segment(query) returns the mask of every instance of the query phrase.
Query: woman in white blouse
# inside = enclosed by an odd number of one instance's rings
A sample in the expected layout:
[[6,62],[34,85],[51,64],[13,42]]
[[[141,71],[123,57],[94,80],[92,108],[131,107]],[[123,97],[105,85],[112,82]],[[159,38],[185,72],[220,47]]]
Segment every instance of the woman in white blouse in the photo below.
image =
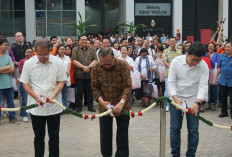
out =
[[65,46],[63,45],[58,45],[56,55],[59,59],[63,62],[67,77],[67,82],[65,83],[61,93],[62,93],[62,100],[63,106],[67,107],[67,94],[68,88],[71,84],[70,79],[71,61],[69,57],[65,55]]
[[122,46],[120,50],[122,57],[122,58],[127,64],[131,72],[132,70],[133,72],[135,65],[135,63],[133,59],[127,55],[128,49],[126,46]]
[[[142,78],[141,86],[140,90],[137,90],[138,94],[137,92],[138,99],[139,97],[141,100],[141,107],[142,107],[146,106],[144,97],[143,90],[146,84],[150,82],[148,81],[152,81],[152,69],[153,71],[156,67],[156,64],[155,64],[153,59],[149,54],[147,49],[146,48],[142,48],[140,51],[139,56],[136,58],[135,63],[135,69],[139,71],[140,72],[141,80]],[[148,98],[147,106],[148,104],[148,107],[151,103],[151,98]]]
[[[125,62],[128,66],[131,72],[132,71],[133,71],[135,67],[135,63],[133,59],[127,55],[128,53],[128,47],[124,46],[123,45],[120,49],[121,54],[122,58],[121,59],[125,61]],[[133,91],[131,91],[130,104],[130,106],[133,106]]]

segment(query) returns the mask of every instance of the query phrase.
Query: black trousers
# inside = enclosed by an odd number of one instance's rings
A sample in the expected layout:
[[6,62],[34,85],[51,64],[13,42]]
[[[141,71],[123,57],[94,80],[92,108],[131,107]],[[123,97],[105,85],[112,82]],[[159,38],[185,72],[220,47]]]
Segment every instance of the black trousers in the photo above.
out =
[[[220,95],[221,105],[222,103],[221,112],[223,114],[228,114],[227,103],[227,98],[229,94],[230,98],[232,97],[232,87],[230,87],[219,85]],[[230,115],[232,115],[232,107],[230,110]]]
[[[70,103],[70,104],[69,108],[74,109],[78,108],[77,107],[76,100],[75,101],[75,103]],[[75,97],[76,99],[76,92],[77,94],[76,89],[76,84],[71,84],[70,88],[75,88]]]
[[154,81],[157,86],[159,94],[160,92],[160,86],[162,91],[162,96],[164,96],[165,88],[165,82],[160,82],[160,79],[159,78],[155,78],[154,80],[153,78],[153,83]]
[[93,98],[91,86],[91,79],[87,79],[77,78],[76,81],[77,94],[76,95],[76,103],[78,108],[82,108],[83,96],[84,94],[84,105],[90,107],[88,108],[93,107]]
[[[128,132],[130,116],[123,115],[121,116],[115,117],[117,125],[116,143],[117,147],[115,157],[128,157],[129,155],[129,147]],[[100,136],[101,152],[103,157],[111,157],[112,155],[112,146],[113,130],[112,132],[113,124],[113,118],[111,117],[105,116],[100,118]]]
[[45,141],[44,143],[45,135],[45,129],[46,123],[47,121],[47,125],[49,140],[49,157],[59,157],[59,138],[60,120],[60,114],[53,115],[49,116],[36,116],[31,114],[32,125],[34,133],[34,141],[35,157],[44,157]]

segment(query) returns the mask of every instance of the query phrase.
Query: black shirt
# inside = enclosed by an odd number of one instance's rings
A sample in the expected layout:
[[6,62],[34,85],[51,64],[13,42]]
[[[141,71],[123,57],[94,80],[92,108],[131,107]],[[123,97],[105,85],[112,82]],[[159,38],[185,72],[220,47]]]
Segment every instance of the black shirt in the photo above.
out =
[[16,62],[18,62],[22,59],[25,58],[25,52],[26,50],[29,46],[25,44],[22,46],[17,44],[13,47],[12,47],[11,51],[12,49],[13,52]]

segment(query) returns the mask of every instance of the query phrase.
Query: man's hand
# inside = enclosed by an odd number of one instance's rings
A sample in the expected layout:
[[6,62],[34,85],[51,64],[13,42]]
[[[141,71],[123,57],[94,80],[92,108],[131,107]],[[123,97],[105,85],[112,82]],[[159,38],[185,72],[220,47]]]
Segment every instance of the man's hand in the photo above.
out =
[[[176,97],[174,100],[175,103],[181,106],[181,104],[184,102]],[[175,108],[178,110],[181,110],[177,108]]]
[[146,76],[145,76],[141,74],[140,73],[140,78],[141,76],[142,80],[146,80]]
[[197,104],[195,102],[191,108],[191,114],[196,115],[197,114],[199,109],[199,105]]
[[57,93],[53,92],[50,97],[49,99],[51,100],[56,98],[56,94]]
[[215,78],[215,84],[218,85],[218,78]]
[[66,75],[69,76],[70,74],[69,70],[68,72],[67,70]]
[[104,101],[99,101],[100,105],[102,105],[106,111],[108,111],[107,104],[108,106],[108,102]]
[[20,63],[15,61],[14,64],[16,66],[18,66],[18,63]]
[[90,69],[88,66],[85,66],[82,68],[85,73],[89,73]]
[[14,72],[14,68],[12,67],[8,70],[12,73]]
[[34,99],[38,102],[42,101],[41,100],[39,95],[36,95],[38,96]]
[[113,113],[118,114],[120,114],[123,107],[123,105],[120,101],[115,107],[114,105],[113,112]]

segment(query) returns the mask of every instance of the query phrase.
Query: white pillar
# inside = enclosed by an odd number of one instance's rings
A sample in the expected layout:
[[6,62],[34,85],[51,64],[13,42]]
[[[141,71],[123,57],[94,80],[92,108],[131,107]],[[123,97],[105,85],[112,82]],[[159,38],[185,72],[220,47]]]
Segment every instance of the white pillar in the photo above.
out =
[[173,8],[172,19],[172,23],[173,27],[171,28],[173,28],[172,33],[173,36],[176,36],[177,30],[178,29],[180,30],[181,36],[181,40],[178,41],[177,45],[181,43],[182,43],[182,31],[183,33],[182,26],[182,0],[173,0]]
[[[134,0],[119,0],[119,22],[130,22],[134,21]],[[121,29],[123,29],[122,26]],[[121,33],[123,33],[122,31]]]
[[33,42],[34,39],[35,41],[36,35],[36,24],[35,9],[35,5],[34,0],[25,0],[25,18],[26,28],[25,26],[26,30],[26,41]]
[[80,20],[78,13],[79,11],[82,17],[83,22],[85,19],[85,0],[76,0],[76,21],[77,25],[79,20]]
[[126,20],[126,21],[131,22],[133,21],[134,23],[134,0],[126,0],[126,5],[125,9],[126,15],[125,13],[126,17],[125,16]]
[[[224,24],[223,25],[223,31],[224,35],[228,38],[228,29],[229,25],[228,23],[229,19],[228,15],[229,17],[229,0],[223,0],[219,0],[218,3],[218,21],[220,22],[221,20],[225,18],[226,18],[226,20]],[[221,18],[221,8],[223,9],[222,15],[222,19]],[[223,7],[221,7],[221,2],[222,1],[223,1]]]

